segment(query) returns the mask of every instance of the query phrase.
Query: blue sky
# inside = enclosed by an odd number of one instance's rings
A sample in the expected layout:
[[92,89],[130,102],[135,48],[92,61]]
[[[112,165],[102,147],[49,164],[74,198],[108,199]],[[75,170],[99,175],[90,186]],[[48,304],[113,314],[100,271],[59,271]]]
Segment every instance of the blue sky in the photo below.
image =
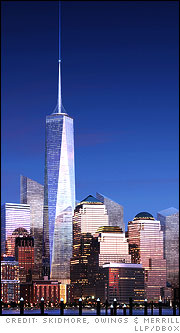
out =
[[[81,200],[90,194],[95,195],[96,191],[102,193],[124,206],[125,224],[141,211],[147,211],[156,217],[158,211],[173,206],[178,208],[178,171],[179,167],[178,144],[179,127],[178,102],[179,63],[178,26],[179,22],[177,1],[66,1],[61,5],[62,21],[61,25],[62,91],[63,104],[68,114],[74,118],[75,144],[76,199]],[[58,1],[2,1],[1,48],[2,52],[1,65],[1,98],[1,136],[2,160],[1,164],[2,190],[2,202],[19,202],[19,179],[22,174],[43,184],[44,178],[45,116],[51,114],[56,105],[57,97],[58,57]]]

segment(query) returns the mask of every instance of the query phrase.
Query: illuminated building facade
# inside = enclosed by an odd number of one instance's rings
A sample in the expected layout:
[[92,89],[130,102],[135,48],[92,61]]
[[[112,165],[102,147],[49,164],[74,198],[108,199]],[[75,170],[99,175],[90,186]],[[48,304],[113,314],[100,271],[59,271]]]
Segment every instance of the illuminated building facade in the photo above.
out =
[[20,289],[19,270],[19,266],[18,262],[13,260],[13,258],[7,257],[8,258],[4,258],[1,262],[1,298],[4,303],[15,302],[19,302],[20,296]]
[[101,226],[108,226],[108,218],[107,211],[104,204],[97,199],[90,195],[77,205],[74,212],[73,221],[73,255],[71,261],[71,301],[80,297],[91,297],[95,295],[95,280],[98,269],[98,244],[97,239],[94,239],[93,235],[97,230]]
[[121,231],[125,232],[125,226],[123,218],[123,207],[117,203],[103,195],[99,193],[96,193],[96,198],[102,202],[106,207],[109,219],[109,226],[118,226],[123,230]]
[[112,304],[115,297],[118,303],[126,304],[129,303],[129,299],[131,296],[134,302],[144,302],[144,271],[141,264],[121,263],[109,263],[111,264],[106,264],[101,267],[99,271],[100,273],[98,281],[96,283],[96,297],[100,297],[102,303],[108,300],[108,302]]
[[30,206],[26,204],[20,204],[6,203],[2,205],[1,214],[1,243],[2,249],[1,253],[4,254],[11,256],[15,256],[15,250],[14,243],[13,239],[15,238],[13,234],[13,233],[17,228],[21,228],[26,229],[27,232],[30,233]]
[[73,254],[77,249],[75,250],[74,244],[76,244],[76,238],[78,242],[78,240],[80,233],[91,233],[92,235],[96,233],[97,229],[102,226],[108,226],[108,217],[107,210],[105,206],[102,202],[95,198],[91,195],[89,195],[89,196],[80,202],[76,207],[74,212],[73,221]]
[[34,267],[34,238],[32,237],[27,237],[29,236],[25,237],[17,237],[15,243],[15,257],[18,262],[19,262],[20,276],[20,282],[25,282],[29,280],[30,281],[32,280],[32,276]]
[[59,304],[60,302],[61,297],[60,290],[60,282],[56,281],[52,281],[38,280],[37,281],[33,281],[32,286],[32,303],[38,304],[43,296],[45,303],[50,303]]
[[164,238],[164,258],[166,259],[167,275],[167,282],[168,286],[174,289],[179,288],[179,211],[172,207],[167,209],[160,211],[157,215],[158,220],[160,220],[163,232]]
[[44,186],[35,181],[24,176],[20,176],[20,195],[21,203],[30,205],[30,229],[31,235],[34,239],[34,250],[35,266],[33,272],[33,278],[35,279],[42,278],[42,264],[43,242],[43,216],[44,194]]
[[104,226],[106,227],[102,227],[98,228],[97,233],[93,236],[98,238],[99,247],[99,266],[101,266],[107,263],[131,263],[131,256],[129,253],[129,246],[126,236],[125,238],[125,233],[117,226]]
[[[75,251],[71,260],[71,277],[70,298],[71,302],[80,298],[92,298],[95,294],[95,285],[96,277],[98,273],[98,257],[99,249],[97,240],[89,233],[82,233],[78,241],[78,247],[75,246]],[[78,253],[76,252],[78,248]]]
[[163,246],[163,232],[161,229],[160,221],[156,221],[152,215],[146,212],[143,212],[136,215],[134,219],[128,223],[128,236],[130,253],[132,256],[132,262],[134,263],[141,264],[145,271],[145,295],[148,300],[157,301],[159,300],[161,294],[160,289],[166,287],[166,260],[164,259]]
[[44,274],[48,275],[51,279],[56,279],[63,284],[69,284],[70,280],[70,259],[72,256],[72,218],[75,206],[75,182],[74,159],[74,138],[73,119],[69,116],[67,114],[62,105],[61,96],[61,60],[59,60],[59,73],[58,96],[58,102],[57,106],[52,114],[46,117],[46,133],[45,156],[45,171],[44,194],[43,240],[44,246]]

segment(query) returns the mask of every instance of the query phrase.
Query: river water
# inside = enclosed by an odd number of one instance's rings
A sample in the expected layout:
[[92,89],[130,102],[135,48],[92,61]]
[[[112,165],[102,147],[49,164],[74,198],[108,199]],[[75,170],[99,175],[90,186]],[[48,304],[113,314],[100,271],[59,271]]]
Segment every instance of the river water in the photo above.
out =
[[[77,316],[79,313],[78,308],[66,308],[68,309],[64,309],[64,315],[69,316]],[[3,309],[2,314],[5,315],[18,315],[20,311],[19,310],[18,308],[14,309]],[[82,315],[87,316],[92,315],[96,316],[96,309],[88,308],[83,308],[82,311]],[[40,309],[25,309],[24,312],[25,315],[35,315],[40,314]],[[60,309],[45,309],[45,315],[60,315]],[[165,316],[169,316],[173,315],[173,308],[169,308],[165,307],[167,308],[162,308],[162,315]],[[138,316],[144,315],[144,310],[142,309],[133,309],[133,315]],[[123,316],[123,310],[121,309],[117,309],[117,315],[119,316]],[[154,308],[153,313],[154,317],[159,315],[159,309],[155,309]],[[105,315],[105,309],[101,309],[101,315]],[[148,309],[148,315],[151,315],[151,311],[152,310]],[[177,315],[179,315],[179,310],[177,307],[176,314]],[[126,310],[126,315],[129,315],[129,309]],[[110,309],[108,309],[108,315],[110,315]]]

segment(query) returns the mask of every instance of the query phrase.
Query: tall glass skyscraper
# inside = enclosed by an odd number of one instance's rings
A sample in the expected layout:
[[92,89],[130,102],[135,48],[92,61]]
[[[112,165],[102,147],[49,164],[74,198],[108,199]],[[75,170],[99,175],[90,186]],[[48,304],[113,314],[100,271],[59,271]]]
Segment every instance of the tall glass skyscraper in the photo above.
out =
[[163,232],[161,229],[160,221],[155,220],[153,216],[146,212],[142,212],[137,214],[133,220],[128,222],[128,237],[130,253],[132,257],[132,263],[141,264],[144,269],[145,277],[145,294],[146,298],[150,301],[158,301],[161,295],[162,289],[166,287],[166,260],[164,259],[163,242]]
[[20,194],[21,204],[30,204],[30,229],[31,235],[34,239],[34,259],[35,264],[33,272],[33,278],[36,279],[42,278],[42,263],[43,241],[43,216],[44,194],[44,186],[33,180],[24,176],[20,176]]
[[170,207],[172,208],[165,209],[159,212],[158,212],[157,216],[158,220],[160,220],[163,232],[164,238],[164,256],[166,260],[167,264],[167,283],[168,287],[177,288],[179,288],[179,212],[176,208]]
[[44,273],[50,277],[50,279],[57,279],[63,284],[68,284],[70,281],[70,259],[72,255],[72,216],[74,212],[75,204],[75,183],[74,160],[74,140],[73,119],[69,116],[67,114],[62,105],[61,92],[61,61],[59,58],[58,102],[54,112],[46,117],[46,132],[45,155],[45,171],[44,194],[44,215],[43,219],[44,249]]

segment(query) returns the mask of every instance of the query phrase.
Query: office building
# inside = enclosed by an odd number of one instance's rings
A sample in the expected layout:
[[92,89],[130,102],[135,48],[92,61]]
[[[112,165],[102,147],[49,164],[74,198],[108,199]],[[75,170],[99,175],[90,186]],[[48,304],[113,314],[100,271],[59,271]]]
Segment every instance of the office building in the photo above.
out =
[[145,279],[145,294],[146,298],[150,301],[158,301],[161,295],[161,289],[166,287],[166,260],[164,259],[163,246],[163,232],[161,229],[160,221],[156,221],[152,215],[146,212],[138,213],[132,221],[128,222],[128,237],[130,253],[132,257],[132,262],[134,263],[141,264],[144,269]]
[[15,261],[13,257],[4,257],[2,261],[1,262],[1,298],[4,303],[17,302],[15,303],[19,302],[20,296],[20,289],[19,270],[19,265],[17,261]]
[[34,262],[35,264],[33,272],[33,278],[35,279],[42,278],[42,264],[43,242],[43,216],[44,194],[44,186],[33,180],[24,176],[20,176],[20,194],[21,204],[26,204],[30,205],[30,227],[31,235],[34,239],[34,258],[35,258]]
[[76,240],[79,236],[80,233],[91,233],[92,235],[96,233],[97,229],[102,226],[108,226],[108,217],[107,210],[104,204],[100,201],[91,195],[87,197],[78,204],[75,209],[73,219],[73,239],[76,243]]
[[175,289],[179,289],[179,211],[172,207],[158,212],[157,217],[161,224],[162,230],[163,230],[164,242],[164,258],[166,259],[167,277],[167,286],[172,288]]
[[92,297],[95,297],[95,288],[96,278],[98,274],[98,259],[99,251],[97,239],[94,238],[91,233],[84,233],[80,235],[78,243],[74,244],[74,249],[73,256],[71,260],[71,273],[70,300],[71,302],[76,301],[81,297],[83,299],[92,299]]
[[51,279],[55,279],[59,281],[63,284],[69,284],[70,280],[70,259],[72,256],[72,218],[75,206],[75,181],[74,158],[74,139],[73,118],[67,114],[62,104],[61,91],[61,65],[60,52],[59,55],[59,68],[58,91],[58,100],[57,105],[52,114],[46,117],[46,132],[45,155],[45,170],[44,193],[44,219],[43,217],[44,233],[43,239],[44,245],[44,274],[48,274]]
[[109,218],[109,226],[118,226],[123,230],[121,231],[125,232],[125,226],[123,218],[123,207],[119,204],[103,195],[99,193],[96,193],[96,198],[101,201],[105,204]]
[[20,276],[20,282],[22,282],[31,281],[32,279],[34,267],[34,238],[29,236],[25,236],[27,237],[17,237],[15,243],[15,260],[19,262]]
[[96,282],[96,297],[100,297],[102,303],[108,300],[109,303],[113,304],[114,298],[116,298],[117,302],[121,304],[125,304],[129,303],[130,296],[133,300],[133,302],[144,302],[144,271],[141,264],[123,263],[109,263],[111,264],[106,264],[102,266],[99,270],[100,274],[98,279]]
[[1,246],[2,251],[1,252],[2,254],[6,254],[11,256],[15,256],[15,249],[14,244],[15,244],[13,240],[11,240],[15,238],[13,234],[14,231],[19,228],[22,228],[26,230],[26,232],[30,233],[30,206],[26,204],[24,204],[4,203],[6,204],[2,205],[1,212]]
[[102,266],[107,263],[131,263],[131,256],[129,253],[129,246],[126,236],[125,238],[125,233],[117,226],[105,226],[98,228],[98,229],[94,237],[97,237],[98,241],[99,257],[99,266]]

